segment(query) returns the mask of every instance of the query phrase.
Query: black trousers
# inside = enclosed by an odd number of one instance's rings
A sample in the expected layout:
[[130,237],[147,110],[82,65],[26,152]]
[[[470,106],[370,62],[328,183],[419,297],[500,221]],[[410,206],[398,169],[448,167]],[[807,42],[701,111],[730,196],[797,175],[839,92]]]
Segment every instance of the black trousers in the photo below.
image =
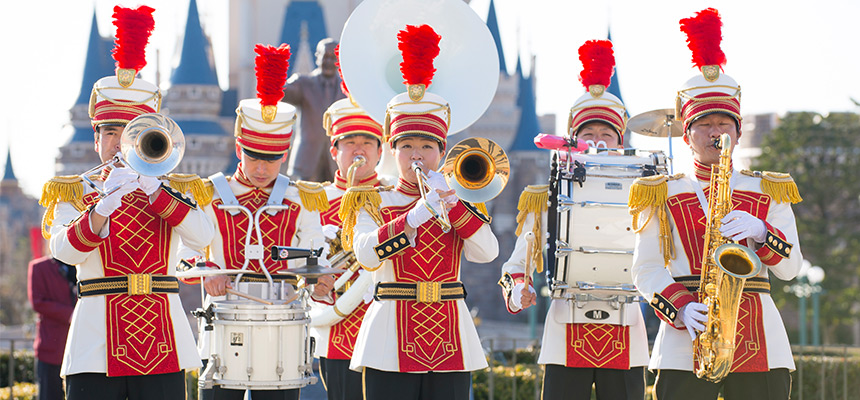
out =
[[363,400],[362,379],[362,374],[349,369],[350,360],[327,359],[320,357],[320,374],[322,381],[327,393],[327,400]]
[[64,400],[63,385],[60,375],[61,366],[44,362],[40,360],[37,360],[37,372],[38,400]]
[[548,400],[565,399],[591,399],[592,384],[596,392],[596,399],[601,400],[643,400],[645,391],[644,367],[635,367],[627,370],[592,368],[574,368],[553,364],[546,364],[542,392],[542,399]]
[[365,400],[469,400],[471,385],[471,372],[454,372],[438,373],[434,372],[420,373],[404,373],[383,371],[369,368],[365,368],[363,374]]
[[742,373],[731,373],[719,383],[713,383],[702,379],[698,379],[692,371],[668,370],[658,370],[655,386],[655,400],[694,399],[712,400],[716,399],[722,387],[724,400],[740,400],[745,399],[768,400],[785,400],[789,398],[791,383],[791,377],[788,369],[782,368],[764,372]]
[[[251,400],[299,400],[300,389],[290,389],[288,390],[254,390],[250,391],[250,395]],[[224,389],[219,386],[214,386],[214,400],[243,400],[244,398],[245,390]]]
[[184,370],[175,373],[135,376],[108,377],[103,373],[80,373],[66,376],[66,384],[67,400],[146,400],[151,399],[182,400],[186,398]]

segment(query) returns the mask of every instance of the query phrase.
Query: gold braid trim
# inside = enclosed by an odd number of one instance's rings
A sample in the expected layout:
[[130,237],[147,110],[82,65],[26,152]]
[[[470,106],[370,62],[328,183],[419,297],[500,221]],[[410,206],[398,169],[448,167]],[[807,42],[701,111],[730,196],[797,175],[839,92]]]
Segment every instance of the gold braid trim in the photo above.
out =
[[85,208],[83,203],[84,187],[81,176],[75,175],[71,176],[59,176],[52,179],[44,184],[39,204],[47,209],[43,217],[41,227],[42,234],[45,239],[50,239],[50,232],[46,229],[53,224],[55,208],[58,202],[67,202],[71,204],[79,211],[83,211]]
[[352,187],[347,190],[342,197],[338,215],[343,223],[341,234],[341,238],[344,249],[351,249],[353,245],[353,241],[355,233],[354,229],[357,222],[357,216],[359,211],[363,208],[367,211],[377,224],[381,226],[383,220],[379,210],[381,206],[381,197],[377,188],[365,186]]
[[522,232],[522,229],[527,216],[530,212],[534,214],[534,224],[532,232],[535,236],[535,242],[531,252],[527,257],[531,257],[537,273],[543,273],[543,242],[542,213],[547,212],[549,197],[549,184],[545,185],[528,185],[520,196],[517,208],[519,212],[516,218],[517,226],[515,233],[518,237]]
[[[668,188],[667,181],[682,178],[684,174],[680,174],[670,177],[659,175],[639,178],[631,185],[628,202],[629,212],[632,216],[632,226],[635,233],[641,232],[650,221],[656,212],[658,218],[660,243],[660,250],[664,257],[664,265],[668,266],[669,261],[675,258],[674,245],[671,234],[671,227],[668,220]],[[641,213],[650,208],[650,211],[646,220],[640,224]]]
[[294,181],[293,184],[298,188],[301,201],[305,209],[312,211],[324,212],[328,210],[330,206],[324,187],[322,184],[316,182],[304,181]]
[[780,203],[788,202],[794,204],[801,202],[802,198],[799,193],[797,186],[790,174],[766,171],[754,171],[742,170],[741,172],[743,175],[762,178],[761,185],[762,192],[772,198],[775,202]]
[[168,174],[169,185],[181,193],[185,194],[190,192],[197,203],[202,206],[211,203],[214,192],[214,187],[210,184],[207,186],[208,181],[205,181],[195,174]]

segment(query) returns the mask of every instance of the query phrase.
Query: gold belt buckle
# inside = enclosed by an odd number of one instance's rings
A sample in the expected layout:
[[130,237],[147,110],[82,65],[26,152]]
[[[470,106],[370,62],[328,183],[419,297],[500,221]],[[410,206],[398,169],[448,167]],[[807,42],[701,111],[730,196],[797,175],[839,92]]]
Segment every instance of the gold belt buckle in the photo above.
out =
[[127,274],[128,284],[128,295],[147,295],[152,293],[152,278],[151,274]]
[[437,303],[441,301],[441,282],[417,282],[417,301],[424,303]]

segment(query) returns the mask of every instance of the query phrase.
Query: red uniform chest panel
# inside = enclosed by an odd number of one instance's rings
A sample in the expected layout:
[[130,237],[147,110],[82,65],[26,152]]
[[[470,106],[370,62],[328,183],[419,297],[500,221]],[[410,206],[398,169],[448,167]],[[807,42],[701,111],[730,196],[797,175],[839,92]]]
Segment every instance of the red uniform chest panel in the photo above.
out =
[[342,196],[329,202],[329,209],[320,213],[322,225],[335,225],[341,227],[343,222],[340,220],[339,213],[342,197]]
[[[675,228],[678,233],[691,269],[691,274],[700,274],[701,261],[703,256],[704,237],[707,218],[695,193],[686,192],[671,196],[668,200],[668,204]],[[770,197],[762,193],[734,190],[732,194],[733,209],[745,211],[762,220],[766,219],[770,203]],[[705,197],[708,197],[709,188],[704,188]]]
[[[106,295],[107,369],[108,376],[123,376],[169,373],[180,371],[167,294],[155,294],[131,296],[123,294]],[[98,247],[102,258],[105,276],[118,276],[132,274],[167,274],[170,239],[172,231],[169,225],[150,208],[148,198],[142,191],[138,190],[124,196],[122,206],[110,217],[110,236]]]
[[[459,371],[464,369],[462,350],[459,334],[459,316],[456,300],[437,303],[422,303],[414,301],[398,301],[396,305],[399,366],[401,372],[450,371]],[[457,281],[459,276],[459,265],[463,242],[453,229],[447,233],[443,233],[438,223],[426,223],[417,228],[416,247],[409,247],[390,259],[393,263],[396,281],[401,282],[425,282],[429,281],[446,282]],[[386,223],[406,212],[414,206],[414,202],[404,206],[381,208],[381,215]]]
[[327,358],[332,359],[351,359],[354,350],[358,332],[362,321],[366,312],[371,303],[366,303],[362,301],[348,316],[336,324],[332,326],[329,332],[329,342]]
[[629,369],[629,327],[617,325],[603,324],[567,324],[566,366],[577,368],[594,368]]
[[[217,207],[224,203],[220,198],[212,202],[222,240],[226,265],[224,267],[228,269],[241,269],[245,260],[245,245],[246,237],[249,227],[249,217],[242,211],[233,216],[228,212]],[[288,209],[283,210],[274,215],[270,215],[264,211],[260,216],[260,229],[264,251],[274,245],[287,246],[291,245],[296,232],[296,222],[301,209],[299,204],[284,199],[282,204],[289,205]],[[256,189],[237,197],[239,204],[248,208],[252,214],[267,203],[268,193]],[[268,257],[264,257],[263,261],[269,272],[275,272],[288,268],[288,263],[273,261]],[[262,274],[258,263],[249,263],[248,269]],[[257,235],[251,227],[251,235],[250,244],[258,244]]]

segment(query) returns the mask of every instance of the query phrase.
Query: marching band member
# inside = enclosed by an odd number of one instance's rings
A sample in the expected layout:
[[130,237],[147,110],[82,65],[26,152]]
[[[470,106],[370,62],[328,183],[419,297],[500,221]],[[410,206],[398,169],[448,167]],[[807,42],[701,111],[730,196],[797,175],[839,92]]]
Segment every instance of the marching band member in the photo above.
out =
[[[292,181],[279,173],[281,165],[285,162],[295,121],[295,107],[279,101],[283,95],[282,88],[286,78],[290,50],[287,44],[276,47],[257,44],[254,50],[256,54],[257,98],[241,100],[237,109],[236,138],[235,152],[240,162],[234,175],[228,178],[219,173],[211,176],[206,186],[207,195],[211,200],[201,201],[205,213],[216,226],[214,237],[209,244],[208,266],[225,269],[242,269],[247,257],[245,242],[249,216],[237,210],[222,209],[221,206],[240,205],[246,207],[252,214],[265,205],[287,205],[288,209],[264,211],[260,216],[259,226],[264,243],[257,243],[257,235],[251,235],[251,245],[262,245],[262,249],[268,249],[275,245],[307,248],[324,245],[319,212],[327,209],[328,203],[321,185],[302,181]],[[267,292],[268,281],[258,262],[248,262],[249,273],[243,274],[240,283],[249,290],[261,293],[259,297],[274,299],[275,294]],[[226,274],[202,278],[207,297],[205,305],[225,298],[228,288],[232,288],[231,279]],[[295,261],[282,263],[263,256],[262,261],[275,282],[286,282],[288,291],[292,292],[296,279],[294,275],[275,273],[294,266]],[[253,399],[299,399],[300,389],[284,390],[252,390]],[[216,384],[213,395],[215,399],[242,399],[245,391],[220,388]],[[208,331],[202,330],[198,345],[202,358],[208,359],[210,355],[210,336]],[[208,389],[201,389],[201,398],[211,396]]]
[[[568,308],[577,306],[577,300],[553,299],[546,317],[539,364],[545,365],[543,395],[545,399],[590,398],[593,384],[598,399],[644,399],[644,367],[648,362],[648,343],[643,319],[638,307],[631,309],[633,323],[629,326],[592,323],[561,323],[555,316],[559,314],[569,315]],[[620,100],[604,90],[609,86],[614,63],[611,41],[599,40],[587,42],[578,50],[584,67],[580,79],[588,91],[575,104],[571,110],[569,128],[573,138],[587,142],[591,146],[611,149],[623,148],[623,136],[626,126],[626,110]],[[536,267],[539,274],[543,268],[543,246],[547,221],[547,206],[549,185],[533,185],[526,187],[520,198],[516,244],[510,258],[502,267],[503,276],[500,282],[508,312],[517,313],[536,304],[536,295],[532,285],[532,276],[525,277],[527,261]],[[536,238],[529,254],[526,237],[530,233]]]
[[[323,124],[331,142],[330,153],[338,168],[333,183],[324,184],[330,208],[321,214],[323,229],[331,240],[343,226],[338,213],[343,195],[348,188],[354,186],[378,187],[380,182],[374,169],[379,162],[382,154],[382,126],[369,117],[351,98],[345,83],[341,77],[341,89],[347,97],[333,103],[323,117]],[[314,318],[311,323],[311,333],[316,339],[315,357],[320,358],[320,372],[329,400],[361,400],[363,396],[361,374],[350,370],[349,366],[361,322],[369,306],[369,301],[360,301],[351,312],[338,309],[338,294],[332,291],[335,280],[331,275],[320,277],[314,288],[312,299],[319,300],[311,305],[321,310],[330,310],[339,317],[331,319]],[[356,274],[348,281],[348,285],[354,285],[360,275]]]
[[[434,172],[444,155],[450,112],[447,101],[440,96],[424,91],[433,78],[433,60],[439,52],[440,36],[429,26],[408,26],[398,34],[404,62],[400,66],[409,90],[396,96],[389,102],[384,128],[397,163],[400,178],[394,190],[359,187],[350,188],[343,198],[341,207],[344,247],[351,246],[363,267],[371,271],[375,287],[374,298],[362,322],[350,368],[363,371],[365,399],[468,399],[471,386],[470,371],[486,368],[487,364],[478,335],[465,302],[465,288],[459,280],[461,255],[474,262],[484,263],[492,261],[498,253],[498,243],[489,226],[489,217],[474,205],[457,199],[440,174]],[[429,179],[420,178],[412,168],[413,163],[421,163]],[[434,189],[423,199],[420,194],[422,182]],[[450,222],[448,231],[443,230],[441,219],[446,214]]]
[[649,368],[658,372],[654,396],[662,400],[683,399],[716,399],[721,388],[725,399],[788,399],[790,389],[790,372],[794,367],[790,345],[779,313],[770,295],[769,277],[771,273],[780,279],[789,280],[797,275],[802,262],[794,216],[790,204],[802,201],[790,175],[770,172],[731,171],[729,199],[722,200],[731,211],[720,219],[719,234],[753,250],[763,265],[757,276],[747,279],[743,287],[736,326],[735,344],[730,372],[717,383],[698,378],[693,371],[702,366],[694,357],[691,340],[708,320],[707,309],[698,294],[703,259],[710,251],[704,240],[709,207],[707,199],[714,174],[711,167],[720,165],[720,150],[715,145],[715,139],[726,133],[734,146],[741,136],[740,89],[734,79],[720,72],[727,59],[720,48],[722,22],[717,11],[709,8],[680,21],[700,74],[687,81],[678,94],[676,116],[683,120],[684,140],[690,148],[693,158],[693,176],[676,175],[640,178],[631,189],[629,206],[637,233],[633,270],[634,282],[643,296],[647,298],[662,322],[655,342]]
[[[180,302],[178,281],[174,276],[175,256],[180,237],[190,247],[201,250],[211,239],[214,227],[194,202],[183,195],[190,184],[202,182],[196,177],[171,178],[169,184],[154,177],[139,175],[128,167],[105,168],[92,184],[102,189],[120,188],[100,199],[95,190],[84,185],[80,176],[54,178],[44,186],[41,202],[47,208],[43,229],[49,226],[50,246],[54,256],[67,264],[77,264],[80,296],[74,311],[62,366],[68,399],[185,398],[185,369],[200,367],[200,362],[193,350],[194,338]],[[117,28],[114,56],[117,62],[117,75],[103,78],[95,83],[90,104],[90,115],[95,132],[95,149],[103,162],[109,161],[118,153],[124,126],[138,115],[159,112],[161,95],[156,85],[134,77],[145,64],[144,48],[154,25],[151,7],[129,9],[116,6],[113,14]]]

